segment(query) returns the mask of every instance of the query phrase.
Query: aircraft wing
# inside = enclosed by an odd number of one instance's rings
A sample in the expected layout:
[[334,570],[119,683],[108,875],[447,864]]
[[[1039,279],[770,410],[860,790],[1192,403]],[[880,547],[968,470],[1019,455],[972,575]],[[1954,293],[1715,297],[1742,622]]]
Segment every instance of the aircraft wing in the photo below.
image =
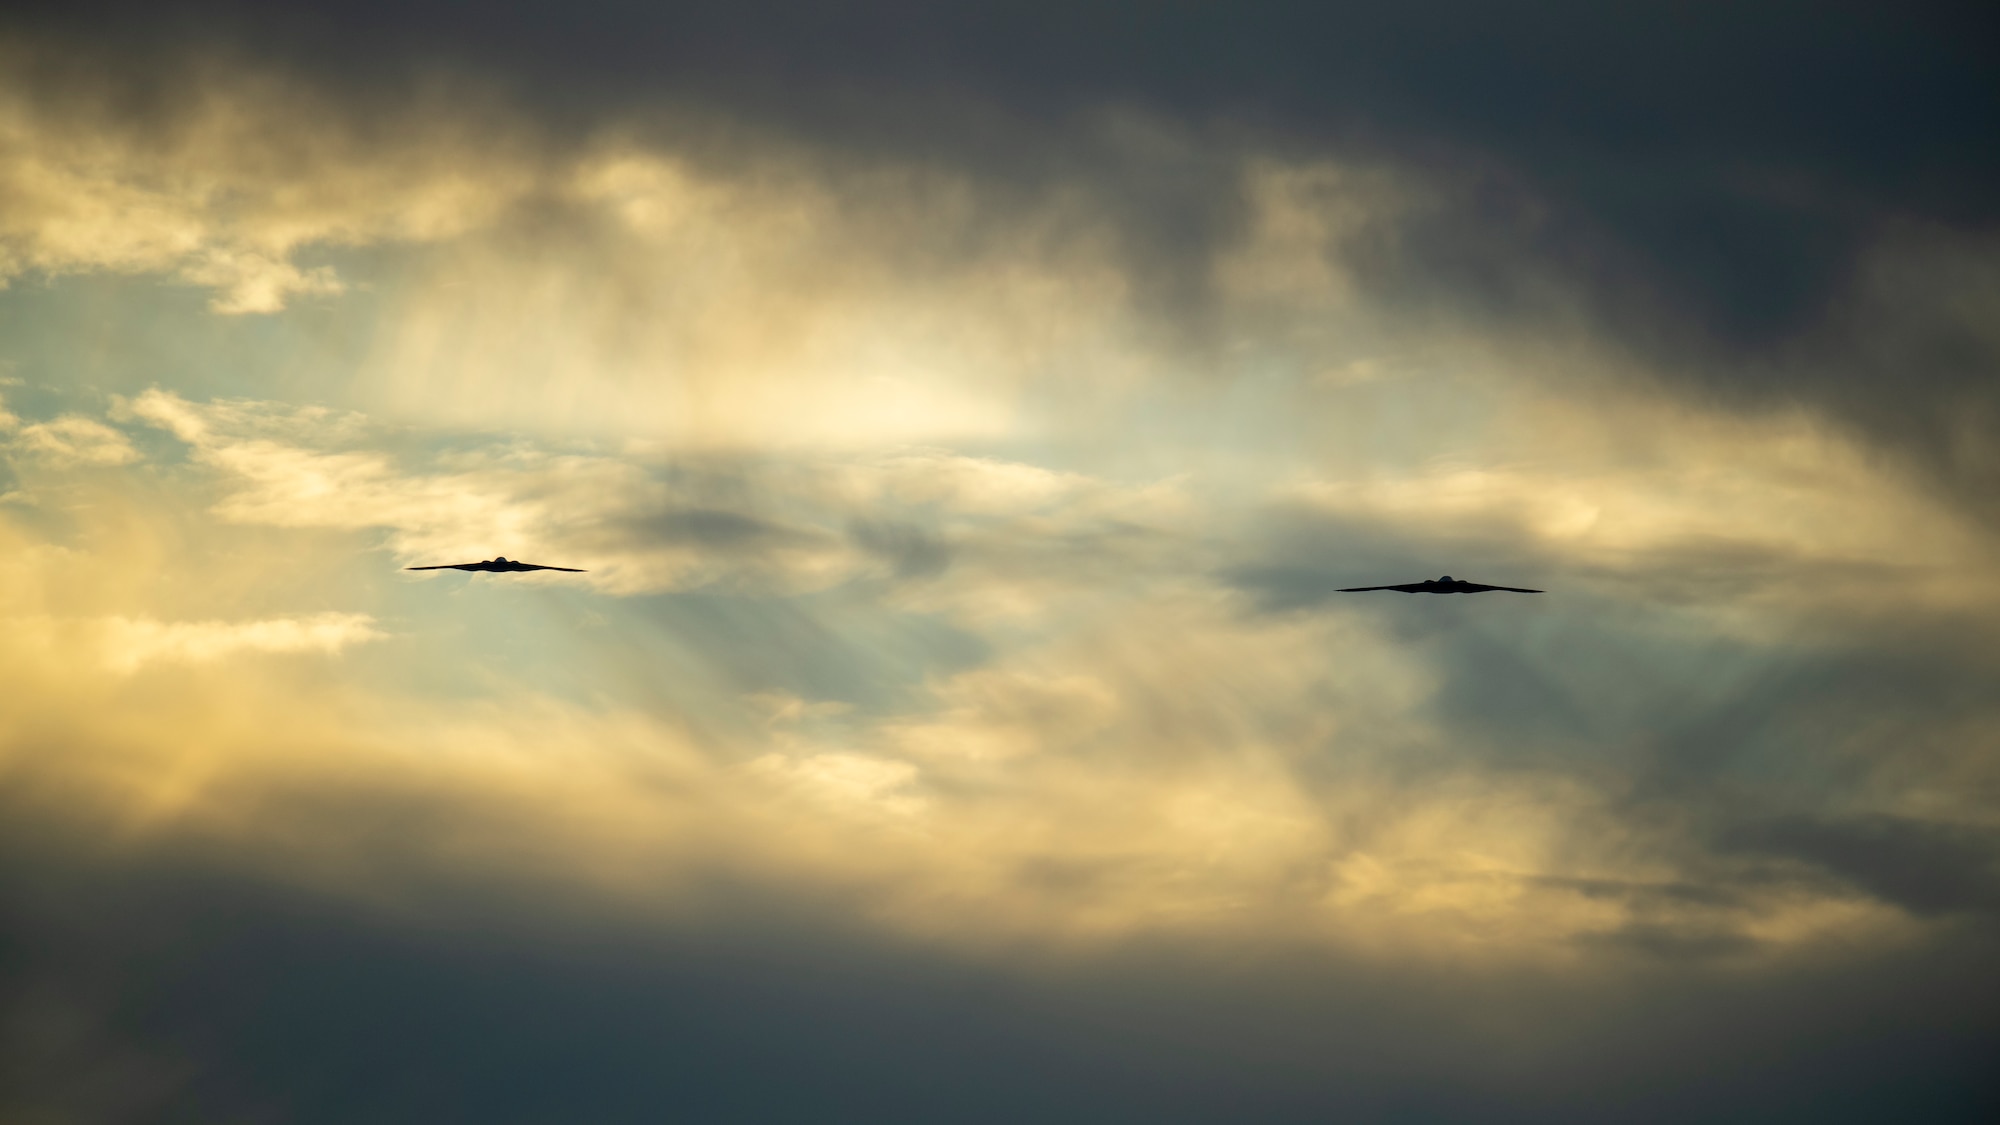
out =
[[546,570],[582,573],[581,569],[512,562],[498,563],[490,561],[482,561],[476,563],[407,567],[406,570],[422,570],[455,569],[472,572],[505,573]]
[[1491,585],[1486,585],[1475,583],[1464,583],[1473,592],[1500,591],[1512,592],[1539,593],[1546,592],[1542,590]]
[[1420,584],[1402,584],[1400,585],[1390,585],[1339,589],[1335,592],[1363,592],[1385,590],[1391,590],[1403,592],[1419,592],[1425,588]]

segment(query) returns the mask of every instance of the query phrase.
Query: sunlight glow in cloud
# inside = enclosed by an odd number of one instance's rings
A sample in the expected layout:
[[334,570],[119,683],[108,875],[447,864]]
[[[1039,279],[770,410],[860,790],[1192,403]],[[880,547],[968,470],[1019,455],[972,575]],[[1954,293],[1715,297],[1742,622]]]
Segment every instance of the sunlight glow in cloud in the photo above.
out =
[[210,662],[241,652],[318,652],[333,654],[353,644],[381,638],[366,615],[331,613],[300,619],[283,618],[248,622],[164,622],[111,617],[100,625],[106,665],[114,671],[129,672],[155,661]]
[[[1871,965],[1955,939],[1999,906],[2000,546],[1979,484],[1993,450],[1975,390],[2000,251],[1885,224],[1816,320],[1754,355],[1699,337],[1658,346],[1613,313],[1542,221],[1544,201],[1468,155],[1433,158],[1102,105],[1039,125],[1050,164],[1031,171],[807,136],[757,117],[678,104],[570,125],[459,77],[376,99],[224,55],[189,56],[138,114],[113,73],[48,52],[49,78],[9,77],[36,49],[8,40],[0,56],[0,363],[0,795],[81,840],[305,893],[391,928],[463,916],[555,925],[598,916],[659,936],[772,912],[960,965],[1099,967],[1171,947],[1214,969],[1265,963],[1591,990]],[[1872,376],[1920,353],[1963,363],[1960,419],[1871,424]],[[1533,598],[1348,595],[1341,590],[1445,574],[1548,590]],[[585,570],[573,575],[402,571],[496,555]],[[1815,393],[1738,393],[1754,378]]]

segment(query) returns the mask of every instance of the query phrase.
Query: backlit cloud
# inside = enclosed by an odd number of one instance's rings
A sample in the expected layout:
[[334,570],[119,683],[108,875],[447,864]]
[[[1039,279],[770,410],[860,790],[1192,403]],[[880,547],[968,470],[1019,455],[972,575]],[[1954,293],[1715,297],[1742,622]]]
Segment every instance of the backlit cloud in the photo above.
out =
[[[1782,106],[1696,127],[1674,107],[1712,95],[1651,52],[1684,33],[1645,14],[1571,13],[1591,62],[1468,8],[1413,32],[1398,14],[1065,10],[1068,48],[1030,36],[1019,12],[858,4],[820,14],[595,8],[594,31],[503,4],[472,24],[424,3],[283,18],[248,12],[122,47],[55,14],[0,45],[0,913],[23,966],[1,985],[0,1113],[63,1120],[657,1119],[1062,1119],[1768,1120],[1904,1102],[1852,1095],[1867,1072],[1898,1072],[1909,1109],[1962,1095],[1991,1036],[1992,924],[2000,899],[2000,571],[1991,497],[1995,254],[1986,218],[1857,169],[1877,159],[1961,187],[1987,174],[1852,121],[1853,159],[1823,152]],[[1459,597],[1339,591],[1447,574],[1548,592]],[[583,571],[516,575],[404,570],[498,555]],[[1780,22],[1821,47],[1840,15]],[[1714,68],[1760,90],[1763,71],[1710,51]],[[1885,39],[1883,72],[1928,81]]]

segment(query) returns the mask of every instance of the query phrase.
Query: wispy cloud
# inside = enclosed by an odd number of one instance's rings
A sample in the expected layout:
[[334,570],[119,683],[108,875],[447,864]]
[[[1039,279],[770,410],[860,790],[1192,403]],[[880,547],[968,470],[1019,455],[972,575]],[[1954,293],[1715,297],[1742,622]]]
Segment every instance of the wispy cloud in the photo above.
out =
[[40,71],[49,83],[0,82],[0,193],[10,201],[0,222],[0,282],[30,270],[53,275],[94,270],[164,273],[216,291],[211,308],[225,314],[274,313],[296,296],[341,293],[345,284],[326,266],[300,266],[295,255],[309,249],[387,241],[426,241],[474,228],[534,189],[535,169],[515,156],[516,136],[484,134],[458,111],[444,117],[422,105],[368,124],[318,91],[268,70],[252,72],[211,61],[186,65],[170,90],[172,125],[162,130],[118,113],[97,72],[66,67],[59,48],[11,41],[0,45],[6,71],[20,77]]
[[[1991,239],[1771,179],[1769,207],[1852,228],[1810,286],[1729,319],[1685,298],[1688,276],[1785,278],[1770,237],[1667,238],[1685,218],[1638,211],[1745,192],[1608,151],[1579,166],[1497,128],[1427,138],[1193,105],[1203,97],[1022,101],[1027,84],[967,71],[968,89],[901,103],[808,68],[771,70],[829,95],[809,113],[721,95],[545,104],[533,87],[371,61],[366,80],[237,55],[133,49],[130,68],[23,39],[0,49],[0,364],[0,867],[53,873],[8,919],[147,918],[148,888],[75,907],[71,863],[165,870],[161,885],[254,884],[335,932],[313,963],[355,964],[347,926],[559,946],[552,932],[636,934],[651,973],[688,933],[756,931],[780,960],[833,943],[881,961],[884,991],[937,992],[909,964],[1055,981],[1150,1037],[1228,1040],[1172,1023],[1219,995],[1255,1033],[1202,1057],[1316,1076],[1396,1021],[1463,1032],[1472,1063],[1414,1032],[1400,1074],[1480,1074],[1513,1090],[1535,1045],[1625,1026],[1654,1076],[1659,1033],[1626,998],[1709,987],[1714,1010],[1788,1029],[1859,1024],[1745,1000],[1904,977],[1923,952],[1989,948],[2000,846],[2000,598],[1990,500]],[[122,1014],[154,933],[236,934],[243,913],[200,902],[200,924],[123,927],[100,961],[43,959],[105,1001],[35,1007],[27,1042],[77,1011]],[[1339,588],[1443,574],[1546,588],[1537,598],[1346,596]],[[516,577],[400,571],[498,554],[588,571]],[[1214,1098],[1237,1117],[1340,1117],[1253,1098]],[[107,1049],[158,1090],[189,1090],[138,1050]],[[453,35],[465,44],[528,16],[515,5]],[[943,42],[960,16],[898,11]],[[1369,980],[1367,1004],[1303,986]],[[200,304],[132,277],[208,291]]]
[[1021,463],[925,449],[850,459],[705,457],[680,462],[597,453],[553,451],[518,441],[493,441],[443,454],[399,458],[369,444],[369,422],[357,416],[253,402],[193,403],[156,388],[119,407],[128,416],[168,430],[190,446],[197,461],[218,471],[229,490],[215,511],[228,521],[294,528],[383,529],[399,556],[417,562],[455,561],[497,553],[525,559],[558,554],[590,571],[589,582],[618,593],[764,583],[774,590],[816,589],[872,575],[929,577],[959,563],[1032,568],[1037,552],[1061,552],[1043,559],[1057,578],[1092,555],[1115,566],[1120,542],[1186,518],[1188,509],[1171,481],[1134,488]]
[[148,664],[163,661],[205,663],[246,652],[269,653],[317,652],[333,655],[352,645],[383,637],[366,614],[330,613],[301,618],[282,618],[243,622],[165,622],[117,617],[96,624],[107,668],[126,673]]
[[16,417],[0,409],[0,433],[9,434],[4,448],[18,456],[27,456],[60,466],[77,465],[113,466],[128,464],[139,459],[139,454],[124,433],[94,419],[79,415],[67,415],[45,422],[22,425]]

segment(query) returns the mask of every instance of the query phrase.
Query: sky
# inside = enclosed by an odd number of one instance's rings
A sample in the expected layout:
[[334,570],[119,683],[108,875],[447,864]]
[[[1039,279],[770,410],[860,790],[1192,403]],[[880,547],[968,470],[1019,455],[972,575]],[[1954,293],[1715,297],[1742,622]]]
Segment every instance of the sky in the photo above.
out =
[[[1976,3],[970,2],[135,4],[9,4],[0,38],[0,1119],[45,1125],[193,1122],[1983,1122],[2000,1100],[2000,246],[2000,34]],[[1548,592],[1437,597],[1341,590],[1445,575]],[[502,555],[584,573],[405,571]]]

